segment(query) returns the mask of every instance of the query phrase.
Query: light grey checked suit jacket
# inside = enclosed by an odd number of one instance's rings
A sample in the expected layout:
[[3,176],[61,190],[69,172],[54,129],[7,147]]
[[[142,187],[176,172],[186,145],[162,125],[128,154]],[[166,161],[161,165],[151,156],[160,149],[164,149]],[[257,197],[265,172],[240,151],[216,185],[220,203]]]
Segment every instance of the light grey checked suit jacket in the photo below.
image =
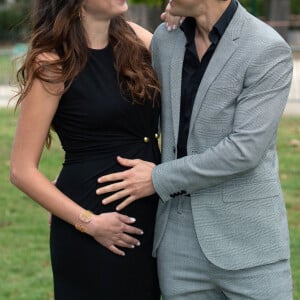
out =
[[214,264],[224,269],[235,270],[266,264],[289,258],[289,240],[285,207],[280,184],[276,149],[277,127],[288,97],[292,74],[292,61],[290,48],[274,30],[251,15],[239,4],[235,14],[218,45],[205,73],[197,93],[191,118],[187,147],[188,156],[175,160],[180,113],[181,75],[186,39],[184,33],[179,29],[172,32],[167,32],[164,25],[160,25],[154,35],[152,43],[153,65],[162,84],[162,163],[154,168],[152,177],[155,189],[161,198],[158,210],[154,246],[154,256],[163,236],[169,214],[171,201],[178,195],[190,194],[195,228],[198,240],[206,257]]

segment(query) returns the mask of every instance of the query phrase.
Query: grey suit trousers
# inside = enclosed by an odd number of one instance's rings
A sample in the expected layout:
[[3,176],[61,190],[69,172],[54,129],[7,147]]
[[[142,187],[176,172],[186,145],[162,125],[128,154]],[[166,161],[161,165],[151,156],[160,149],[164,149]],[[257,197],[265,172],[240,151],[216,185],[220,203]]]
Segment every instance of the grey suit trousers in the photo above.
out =
[[205,256],[202,251],[196,235],[191,208],[190,197],[183,197],[172,200],[172,206],[168,221],[166,230],[158,249],[158,258],[159,276],[163,300],[217,300],[221,299],[240,300],[289,300],[293,299],[292,292],[292,283],[289,260],[283,260],[273,263],[256,267],[238,270],[225,270],[218,267],[211,263]]

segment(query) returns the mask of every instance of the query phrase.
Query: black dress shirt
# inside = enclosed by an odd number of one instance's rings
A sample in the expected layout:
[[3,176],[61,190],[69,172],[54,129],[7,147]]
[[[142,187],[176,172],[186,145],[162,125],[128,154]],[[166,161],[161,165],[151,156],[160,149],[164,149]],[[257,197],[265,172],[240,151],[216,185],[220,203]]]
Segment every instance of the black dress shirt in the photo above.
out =
[[221,38],[232,18],[236,10],[238,5],[236,1],[232,0],[230,4],[218,21],[213,27],[209,34],[209,38],[212,43],[204,55],[201,61],[200,61],[197,53],[194,39],[195,35],[196,24],[195,19],[190,17],[186,18],[180,28],[184,33],[187,40],[185,53],[182,70],[181,103],[180,112],[180,118],[177,149],[177,157],[179,158],[187,155],[187,142],[192,111],[195,97],[204,74],[211,58]]

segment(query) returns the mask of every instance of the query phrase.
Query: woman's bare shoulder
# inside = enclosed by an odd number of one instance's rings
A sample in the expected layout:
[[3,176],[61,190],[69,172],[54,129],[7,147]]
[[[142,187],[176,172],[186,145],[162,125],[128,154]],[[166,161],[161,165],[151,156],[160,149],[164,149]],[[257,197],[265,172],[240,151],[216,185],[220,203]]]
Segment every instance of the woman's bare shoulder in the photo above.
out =
[[137,35],[144,43],[147,49],[150,49],[150,46],[153,34],[149,31],[141,26],[133,22],[129,22],[128,20],[128,24],[130,25]]

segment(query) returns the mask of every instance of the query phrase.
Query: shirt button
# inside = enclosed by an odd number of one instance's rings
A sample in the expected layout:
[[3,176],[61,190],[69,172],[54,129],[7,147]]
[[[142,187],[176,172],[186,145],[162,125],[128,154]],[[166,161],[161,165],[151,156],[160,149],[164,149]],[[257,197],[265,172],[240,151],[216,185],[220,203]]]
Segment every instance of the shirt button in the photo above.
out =
[[150,139],[149,137],[144,137],[144,142],[147,143],[151,140]]
[[159,138],[159,134],[158,133],[154,133],[156,134],[154,135],[157,140]]

